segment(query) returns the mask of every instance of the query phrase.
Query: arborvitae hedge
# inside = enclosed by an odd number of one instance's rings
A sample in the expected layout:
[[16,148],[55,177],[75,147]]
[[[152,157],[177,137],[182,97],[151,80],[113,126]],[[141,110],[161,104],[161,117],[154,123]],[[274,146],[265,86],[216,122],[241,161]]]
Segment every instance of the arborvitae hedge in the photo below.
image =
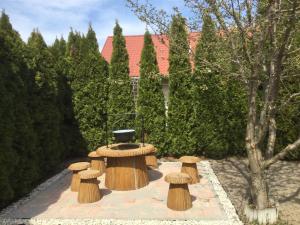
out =
[[2,189],[0,196],[1,202],[0,207],[6,204],[7,200],[19,197],[29,192],[39,177],[38,161],[38,157],[36,145],[36,135],[33,128],[33,123],[28,106],[29,101],[28,90],[29,73],[25,62],[23,58],[24,49],[24,44],[16,31],[14,31],[10,23],[7,15],[3,13],[0,20],[1,48],[1,97],[1,112],[3,113],[0,125],[1,134],[0,135],[3,140],[0,140],[0,164],[1,168],[0,177],[0,186],[7,187]]
[[113,49],[112,56],[110,64],[109,79],[108,111],[109,125],[110,129],[134,128],[134,117],[128,114],[135,112],[134,104],[129,74],[129,61],[125,43],[125,39],[122,34],[122,29],[117,22],[114,29],[113,44]]
[[224,148],[224,141],[223,132],[221,132],[224,122],[224,117],[222,114],[222,110],[224,105],[225,91],[221,81],[221,74],[213,65],[214,63],[218,64],[217,59],[218,55],[216,51],[219,47],[218,38],[216,32],[215,26],[212,20],[209,16],[205,16],[201,34],[197,44],[195,56],[195,66],[193,90],[194,112],[194,127],[193,132],[197,147],[197,152],[201,154],[217,157],[223,152],[219,150]]
[[62,38],[55,40],[54,44],[50,47],[50,51],[53,57],[54,61],[54,66],[56,73],[58,77],[58,104],[61,117],[60,129],[60,133],[63,144],[64,149],[62,157],[65,158],[72,156],[72,157],[80,155],[81,149],[84,149],[83,140],[80,133],[79,129],[78,124],[74,116],[74,113],[72,99],[72,91],[70,86],[70,82],[68,78],[68,71],[69,65],[66,58],[66,41]]
[[145,142],[154,144],[158,148],[160,153],[163,153],[165,138],[165,121],[166,123],[164,97],[162,89],[162,78],[160,74],[158,69],[155,50],[152,41],[150,33],[147,31],[144,36],[144,46],[142,52],[140,64],[140,77],[138,90],[137,107],[138,119],[137,123],[140,130],[141,126],[141,115],[144,119]]
[[81,133],[87,144],[90,151],[94,151],[96,147],[105,143],[105,114],[107,110],[107,90],[108,68],[108,64],[100,54],[95,33],[90,25],[87,35],[81,39],[80,58],[81,58],[80,62],[76,67],[76,80],[72,82],[78,82],[78,89],[74,89],[73,98],[75,117],[78,121]]
[[6,87],[7,85],[8,75],[10,72],[8,66],[10,63],[11,56],[10,45],[7,41],[6,32],[2,29],[3,17],[3,13],[0,21],[1,25],[0,32],[0,92],[0,115],[2,119],[0,121],[0,189],[2,190],[0,193],[0,207],[2,207],[10,200],[14,197],[14,191],[12,185],[10,181],[14,171],[14,167],[17,162],[13,161],[19,157],[13,147],[13,135],[15,131],[14,124],[13,102],[13,98],[12,93],[9,92]]
[[192,88],[191,79],[192,78],[191,71],[188,37],[185,20],[181,15],[175,15],[172,20],[169,36],[170,41],[169,48],[169,93],[168,116],[167,125],[169,141],[169,153],[178,155],[187,154],[194,154],[194,142],[191,135],[192,125],[191,116],[193,109],[191,98],[191,86]]
[[72,115],[74,112],[74,121],[73,125],[78,131],[78,139],[77,137],[78,142],[76,143],[77,147],[77,155],[86,155],[88,148],[86,140],[83,137],[82,131],[80,131],[80,127],[78,119],[78,115],[75,109],[75,105],[81,100],[76,98],[81,89],[83,84],[84,77],[81,77],[79,73],[79,66],[82,60],[81,53],[81,49],[82,37],[79,32],[74,32],[72,29],[69,34],[67,44],[66,51],[67,73],[67,81],[69,86],[70,84],[71,91],[72,111],[73,109]]
[[214,24],[210,16],[205,15],[202,31],[196,47],[195,60],[195,66],[193,84],[193,103],[194,107],[193,120],[193,136],[196,143],[197,150],[197,154],[203,154],[209,157],[219,158],[235,152],[236,151],[242,152],[243,148],[243,139],[245,131],[245,109],[246,99],[240,84],[232,79],[228,79],[228,76],[233,69],[230,64],[229,57],[226,52],[226,42],[218,35]]
[[53,170],[59,163],[63,154],[63,146],[60,134],[60,125],[61,119],[58,104],[58,78],[54,66],[54,61],[52,56],[39,31],[34,30],[28,40],[26,57],[28,66],[32,72],[32,79],[33,83],[31,89],[32,89],[30,107],[31,105],[31,113],[34,119],[34,124],[38,137],[38,149],[39,165],[41,170],[41,174],[44,176]]

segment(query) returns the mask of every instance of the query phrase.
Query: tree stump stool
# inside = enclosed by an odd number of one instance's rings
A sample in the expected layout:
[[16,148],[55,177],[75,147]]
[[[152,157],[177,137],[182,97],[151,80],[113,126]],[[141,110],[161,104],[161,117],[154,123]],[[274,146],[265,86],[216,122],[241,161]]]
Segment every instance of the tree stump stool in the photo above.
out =
[[98,201],[102,198],[98,184],[100,183],[97,179],[101,174],[99,170],[87,170],[79,172],[80,179],[81,179],[79,188],[78,197],[78,202],[81,203],[92,203]]
[[167,202],[167,207],[173,210],[182,211],[186,210],[192,207],[192,201],[190,193],[189,194],[188,184],[191,180],[191,178],[188,174],[175,172],[169,174],[165,176],[165,181],[169,183],[170,183],[169,188]]
[[98,155],[96,151],[93,151],[89,153],[88,156],[91,160],[91,169],[94,170],[99,170],[101,176],[105,171],[105,164],[104,157]]
[[73,163],[67,168],[73,172],[71,183],[71,191],[74,192],[78,192],[79,188],[80,181],[79,172],[88,169],[90,165],[90,163],[86,162],[76,162],[78,163]]
[[156,147],[154,151],[155,152],[148,153],[150,154],[145,155],[146,165],[150,167],[151,168],[158,168],[158,166],[157,159],[155,154],[157,150]]
[[181,172],[190,175],[191,179],[190,185],[191,184],[199,183],[200,181],[199,175],[196,163],[200,161],[201,160],[197,157],[191,156],[184,156],[179,159],[179,161],[183,163],[182,164]]

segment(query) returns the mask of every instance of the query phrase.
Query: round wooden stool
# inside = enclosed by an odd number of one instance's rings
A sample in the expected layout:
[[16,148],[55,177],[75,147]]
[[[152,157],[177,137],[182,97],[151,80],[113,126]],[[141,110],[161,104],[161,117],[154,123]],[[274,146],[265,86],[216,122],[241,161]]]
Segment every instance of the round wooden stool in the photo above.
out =
[[79,172],[79,173],[81,181],[80,183],[78,195],[78,202],[81,203],[90,203],[98,201],[102,198],[102,196],[100,192],[99,185],[98,187],[99,181],[96,179],[101,175],[100,171],[96,170],[86,170]]
[[90,163],[86,162],[76,162],[78,163],[73,163],[67,168],[73,172],[71,183],[71,191],[76,192],[78,192],[79,188],[80,181],[79,172],[88,169],[90,165]]
[[182,164],[181,172],[190,175],[192,179],[191,180],[190,184],[194,184],[200,182],[199,173],[198,174],[197,164],[195,164],[201,160],[197,157],[191,156],[184,156],[179,159],[179,161],[183,163]]
[[96,151],[93,151],[89,153],[88,156],[91,160],[91,169],[95,170],[99,170],[101,175],[105,172],[105,166],[104,157],[98,155]]
[[190,192],[189,194],[188,184],[191,180],[190,176],[184,173],[173,172],[165,176],[165,181],[169,183],[170,183],[169,187],[167,203],[167,207],[171,209],[179,211],[183,211],[188,209],[192,207],[192,202]]
[[145,154],[146,165],[152,168],[158,168],[158,166],[157,159],[155,154],[157,150],[158,149],[154,148],[154,151],[146,155]]

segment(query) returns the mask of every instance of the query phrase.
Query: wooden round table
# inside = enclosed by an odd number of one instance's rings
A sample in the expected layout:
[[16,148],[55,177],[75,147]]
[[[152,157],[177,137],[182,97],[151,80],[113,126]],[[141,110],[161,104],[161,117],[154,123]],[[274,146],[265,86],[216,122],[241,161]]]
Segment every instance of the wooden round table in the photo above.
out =
[[152,144],[145,144],[144,146],[141,144],[131,144],[119,143],[101,147],[96,150],[99,156],[107,157],[107,163],[105,181],[105,186],[112,190],[118,190],[122,191],[138,189],[148,185],[149,181],[146,163],[145,160],[145,155],[146,155],[156,150]]

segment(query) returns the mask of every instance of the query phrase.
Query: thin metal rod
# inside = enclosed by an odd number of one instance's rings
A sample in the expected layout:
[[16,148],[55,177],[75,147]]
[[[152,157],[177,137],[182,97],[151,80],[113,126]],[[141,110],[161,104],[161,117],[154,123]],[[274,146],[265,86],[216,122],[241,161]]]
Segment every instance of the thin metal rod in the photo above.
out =
[[144,140],[144,118],[145,117],[141,116],[142,124],[141,136],[141,140],[144,148],[145,145]]

